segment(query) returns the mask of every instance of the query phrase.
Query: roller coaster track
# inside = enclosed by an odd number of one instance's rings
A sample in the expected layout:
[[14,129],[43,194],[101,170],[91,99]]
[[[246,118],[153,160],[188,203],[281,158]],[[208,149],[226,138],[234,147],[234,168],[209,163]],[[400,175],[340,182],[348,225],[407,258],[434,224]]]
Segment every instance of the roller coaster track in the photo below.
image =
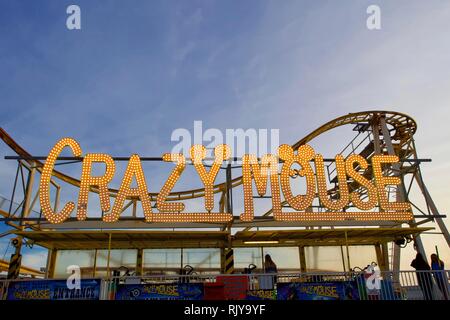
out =
[[[405,114],[391,111],[366,111],[364,112],[352,113],[339,117],[328,122],[315,130],[291,146],[295,149],[309,142],[320,135],[333,129],[346,125],[366,123],[364,124],[370,124],[375,120],[383,117],[390,128],[391,136],[392,140],[398,142],[400,147],[409,142],[416,131],[417,127],[416,123],[412,118]],[[32,155],[22,147],[2,128],[0,128],[0,138],[19,156],[30,165],[35,165],[37,170],[41,172],[44,164],[41,161],[33,159]],[[194,189],[175,192],[170,193],[167,199],[169,201],[185,200],[190,199],[199,198],[204,196],[204,187],[198,189]],[[80,187],[80,180],[76,179],[57,170],[53,170],[53,176],[58,179],[77,187]],[[227,186],[226,182],[214,185],[214,193],[225,192]],[[235,188],[243,183],[242,176],[232,179],[230,187]],[[109,188],[110,197],[115,197],[118,191],[117,189]],[[149,192],[152,201],[156,201],[157,193]],[[91,191],[98,193],[98,188],[92,188]]]

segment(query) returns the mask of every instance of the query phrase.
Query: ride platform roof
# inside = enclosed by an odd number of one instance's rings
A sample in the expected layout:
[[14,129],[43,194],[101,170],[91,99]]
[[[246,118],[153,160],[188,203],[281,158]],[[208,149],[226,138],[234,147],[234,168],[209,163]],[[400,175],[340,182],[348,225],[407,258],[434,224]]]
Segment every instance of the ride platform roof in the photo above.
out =
[[371,245],[390,242],[402,237],[412,237],[433,228],[348,228],[277,230],[251,231],[239,231],[232,235],[226,231],[165,231],[143,230],[111,230],[43,231],[16,231],[15,235],[22,236],[37,245],[52,249],[72,249],[76,250],[99,249],[176,248],[217,248],[226,247],[230,244],[234,247],[249,247],[268,246],[277,247],[300,246],[329,246],[352,245]]

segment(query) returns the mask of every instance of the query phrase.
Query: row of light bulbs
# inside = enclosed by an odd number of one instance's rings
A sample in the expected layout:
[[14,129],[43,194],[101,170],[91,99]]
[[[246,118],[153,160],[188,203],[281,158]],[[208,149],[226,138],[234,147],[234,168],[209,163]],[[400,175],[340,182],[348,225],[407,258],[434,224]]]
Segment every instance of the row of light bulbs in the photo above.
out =
[[[244,155],[242,167],[245,211],[240,218],[244,221],[253,221],[254,215],[252,181],[255,182],[257,193],[261,196],[266,194],[269,177],[273,215],[276,220],[293,221],[318,220],[397,220],[406,221],[411,220],[412,216],[410,204],[406,202],[390,202],[385,189],[387,185],[399,185],[402,181],[397,177],[383,175],[383,165],[398,162],[398,157],[391,155],[375,155],[372,159],[372,165],[375,185],[359,172],[368,168],[368,161],[359,155],[351,155],[345,160],[342,155],[337,155],[335,159],[337,174],[339,197],[336,201],[329,198],[322,155],[316,153],[310,145],[301,145],[296,152],[290,145],[281,145],[278,150],[278,156],[269,154],[263,156],[260,163],[255,155]],[[183,213],[185,206],[182,202],[166,202],[167,198],[186,167],[186,160],[183,154],[163,154],[164,162],[174,162],[175,166],[156,199],[156,206],[159,212],[153,213],[144,172],[138,155],[131,156],[111,211],[108,187],[115,173],[115,163],[111,156],[104,154],[87,154],[83,159],[80,189],[78,199],[77,220],[85,220],[87,216],[88,196],[91,187],[97,187],[99,192],[101,208],[106,213],[102,219],[107,222],[115,222],[119,219],[124,207],[124,203],[127,198],[136,198],[140,200],[143,208],[145,220],[149,222],[229,222],[233,217],[227,213],[214,213],[214,183],[223,161],[229,159],[231,152],[229,145],[222,144],[215,147],[214,151],[215,159],[208,172],[203,163],[206,156],[206,148],[200,144],[191,147],[190,154],[195,168],[205,188],[204,196],[206,213]],[[82,153],[80,146],[73,138],[63,138],[55,144],[48,156],[43,169],[40,184],[40,201],[44,216],[52,223],[60,223],[66,220],[75,208],[74,202],[68,202],[59,213],[53,211],[50,201],[50,180],[56,160],[65,147],[70,147],[75,157],[81,157]],[[301,165],[298,175],[306,179],[306,193],[293,196],[290,183],[293,164]],[[361,200],[359,192],[349,192],[347,181],[348,176],[368,191],[366,201]],[[373,209],[379,202],[382,212],[341,212],[351,201],[358,209],[366,211]],[[304,212],[309,211],[316,196],[316,184],[320,203],[331,212]],[[105,173],[101,176],[91,176],[92,165],[95,161],[106,164]],[[289,206],[298,212],[282,212],[280,188]],[[278,179],[278,168],[280,158],[283,162],[280,174]],[[137,188],[130,187],[134,177],[137,182]],[[315,172],[310,164],[313,159],[315,164]],[[355,165],[361,169],[355,169]]]

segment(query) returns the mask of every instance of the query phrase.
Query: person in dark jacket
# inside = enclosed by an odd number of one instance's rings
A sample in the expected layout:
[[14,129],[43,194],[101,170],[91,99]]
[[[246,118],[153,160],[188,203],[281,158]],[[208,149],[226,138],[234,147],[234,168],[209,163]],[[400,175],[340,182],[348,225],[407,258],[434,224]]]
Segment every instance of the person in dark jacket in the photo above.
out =
[[433,275],[436,282],[439,288],[442,293],[445,300],[448,300],[448,282],[444,269],[444,262],[441,260],[439,258],[436,254],[432,254],[431,257],[431,268],[433,271]]
[[432,283],[432,277],[430,273],[425,271],[430,271],[430,267],[427,261],[425,260],[420,252],[417,252],[416,258],[411,262],[411,266],[417,271],[416,273],[419,285],[423,294],[425,300],[433,300],[432,291],[433,290]]
[[268,254],[266,254],[265,257],[265,264],[264,262],[265,273],[277,273],[277,267],[275,263],[273,261],[270,255]]
[[[264,271],[266,274],[269,273],[275,273],[275,275],[278,271],[276,265],[269,254],[265,255],[264,267]],[[265,289],[273,289],[275,284],[277,281],[277,277],[275,276],[265,276],[265,280],[267,281]]]

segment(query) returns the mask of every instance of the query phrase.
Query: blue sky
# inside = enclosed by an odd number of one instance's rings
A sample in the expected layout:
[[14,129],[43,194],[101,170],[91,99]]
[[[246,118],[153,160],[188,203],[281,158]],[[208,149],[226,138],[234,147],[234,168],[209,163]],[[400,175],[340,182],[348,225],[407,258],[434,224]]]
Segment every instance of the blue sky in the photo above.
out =
[[[158,156],[171,150],[170,135],[175,128],[192,128],[194,120],[201,120],[207,128],[253,128],[280,129],[280,143],[292,143],[324,123],[340,115],[363,110],[384,109],[406,112],[418,121],[417,146],[421,157],[432,158],[433,162],[423,167],[425,179],[438,207],[444,213],[449,213],[448,180],[450,148],[448,124],[450,95],[450,2],[444,1],[122,1],[1,1],[0,6],[0,125],[32,154],[45,155],[57,140],[65,136],[76,137],[85,152],[102,152],[124,156],[134,153],[149,156]],[[11,193],[14,164],[2,159],[9,151],[3,144],[0,148],[0,194],[7,196]],[[70,31],[66,28],[66,9],[72,3],[81,7],[82,30]],[[382,30],[371,31],[366,28],[366,8],[371,4],[380,5]],[[344,145],[343,136],[336,134],[317,148],[326,156],[334,156],[336,144]],[[438,242],[442,256],[450,260],[450,250],[436,237],[428,236],[427,247],[430,252]],[[163,182],[169,172],[150,168],[148,172],[156,181]]]

